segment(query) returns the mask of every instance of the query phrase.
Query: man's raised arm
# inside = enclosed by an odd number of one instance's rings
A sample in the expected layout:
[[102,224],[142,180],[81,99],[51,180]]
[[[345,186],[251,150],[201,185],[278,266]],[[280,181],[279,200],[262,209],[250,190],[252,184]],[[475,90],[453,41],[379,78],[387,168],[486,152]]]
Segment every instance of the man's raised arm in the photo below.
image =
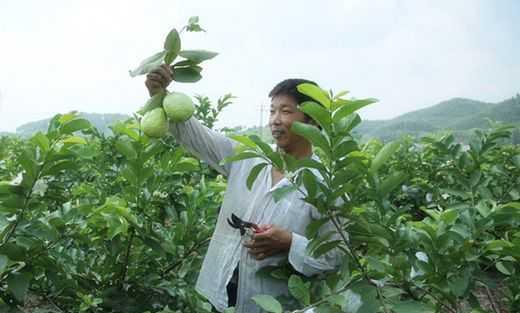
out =
[[[229,138],[208,128],[203,125],[193,117],[186,121],[179,123],[170,122],[169,129],[171,134],[176,138],[178,142],[199,158],[203,160],[219,172],[225,175],[229,174],[231,164],[220,165],[221,161],[225,158],[233,154],[233,149],[236,144],[236,142]],[[159,92],[164,91],[173,79],[171,71],[167,65],[163,65],[147,74],[145,84],[151,96],[155,95]]]

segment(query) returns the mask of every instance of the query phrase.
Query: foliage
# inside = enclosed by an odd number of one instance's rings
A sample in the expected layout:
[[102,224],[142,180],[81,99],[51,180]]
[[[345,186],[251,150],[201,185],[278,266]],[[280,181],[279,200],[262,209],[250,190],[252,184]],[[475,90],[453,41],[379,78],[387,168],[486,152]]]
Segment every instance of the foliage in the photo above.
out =
[[[174,312],[211,312],[211,306],[194,291],[194,283],[214,224],[225,186],[222,177],[189,155],[170,138],[160,141],[152,140],[139,132],[138,122],[133,119],[112,125],[113,136],[107,137],[75,114],[56,115],[51,121],[47,133],[39,132],[28,140],[2,136],[0,171],[0,252],[0,312],[22,308],[28,296],[34,294],[44,297],[44,302],[53,304],[57,311],[100,312],[156,312],[167,307],[175,308]],[[211,119],[203,122],[209,123],[216,119],[221,110],[217,109]]]
[[[255,136],[241,136],[233,137],[243,145],[229,161],[258,157],[285,172],[291,183],[278,198],[294,191],[319,211],[322,217],[309,225],[306,232],[311,241],[307,251],[317,258],[335,249],[344,253],[341,267],[335,272],[302,279],[292,275],[288,281],[290,294],[300,303],[300,308],[291,312],[303,312],[312,309],[316,312],[464,312],[501,311],[508,307],[510,312],[518,312],[520,301],[517,287],[520,268],[520,148],[516,145],[503,145],[504,140],[511,136],[511,126],[499,126],[487,131],[476,131],[469,146],[457,143],[452,135],[425,137],[418,143],[406,138],[384,144],[375,139],[361,146],[350,132],[361,121],[355,111],[374,101],[370,99],[345,99],[311,85],[299,85],[300,91],[312,97],[315,101],[302,104],[301,110],[311,116],[321,127],[295,122],[291,130],[311,142],[319,159],[295,159],[289,155],[274,150]],[[279,305],[285,300],[259,296],[257,304],[269,312],[281,312]],[[331,223],[336,228],[332,234],[318,231],[323,223]],[[247,181],[253,183],[258,171],[253,168]],[[500,297],[492,296],[489,291],[499,289],[504,290]],[[486,301],[477,300],[484,293]]]

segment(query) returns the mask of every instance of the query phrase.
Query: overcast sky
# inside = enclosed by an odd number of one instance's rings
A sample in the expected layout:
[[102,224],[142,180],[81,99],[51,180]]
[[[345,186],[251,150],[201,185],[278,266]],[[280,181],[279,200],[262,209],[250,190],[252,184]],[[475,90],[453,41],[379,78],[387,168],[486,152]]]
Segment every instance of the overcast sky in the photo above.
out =
[[299,77],[316,80],[322,87],[339,91],[347,88],[355,98],[372,97],[379,99],[378,103],[362,110],[362,116],[367,119],[386,119],[455,97],[466,97],[483,101],[496,102],[512,96],[520,91],[520,1],[457,0],[443,1],[394,0],[374,1],[362,0],[296,1],[264,0],[258,1],[216,0],[84,0],[0,0],[0,131],[14,131],[20,124],[73,110],[104,113],[130,113],[138,109],[147,99],[143,77],[130,78],[128,71],[146,57],[161,50],[165,36],[171,28],[184,26],[190,16],[198,15],[202,26],[208,33],[183,33],[183,49],[210,49],[221,54],[204,64],[203,79],[195,84],[172,84],[170,89],[192,94],[204,94],[213,99],[230,92],[238,97],[233,105],[226,109],[218,126],[255,125],[260,124],[260,105],[269,105],[268,92],[278,82],[286,78]]

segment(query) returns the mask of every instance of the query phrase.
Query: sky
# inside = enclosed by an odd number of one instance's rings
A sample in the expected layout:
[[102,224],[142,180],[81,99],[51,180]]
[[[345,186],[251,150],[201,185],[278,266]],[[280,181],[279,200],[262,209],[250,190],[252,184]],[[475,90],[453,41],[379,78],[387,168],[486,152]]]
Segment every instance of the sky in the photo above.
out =
[[207,33],[182,33],[182,49],[204,49],[219,52],[217,57],[203,64],[203,79],[195,84],[172,83],[168,90],[184,92],[190,95],[205,95],[214,100],[227,93],[235,95],[234,103],[224,111],[216,127],[267,124],[268,93],[276,83],[287,78],[306,78],[318,82],[321,87],[335,91],[348,90],[353,98],[377,98],[379,102],[363,109],[360,113],[364,119],[387,119],[456,97],[462,97],[489,102],[499,102],[520,92],[520,1],[454,0],[372,0],[281,1],[277,0],[246,1],[232,0],[88,0],[0,0],[0,131],[13,131],[24,123],[71,111],[106,113],[133,113],[148,99],[143,76],[131,78],[127,72],[139,64],[141,60],[161,50],[165,36],[172,27],[181,28],[191,16],[199,16],[201,25]]

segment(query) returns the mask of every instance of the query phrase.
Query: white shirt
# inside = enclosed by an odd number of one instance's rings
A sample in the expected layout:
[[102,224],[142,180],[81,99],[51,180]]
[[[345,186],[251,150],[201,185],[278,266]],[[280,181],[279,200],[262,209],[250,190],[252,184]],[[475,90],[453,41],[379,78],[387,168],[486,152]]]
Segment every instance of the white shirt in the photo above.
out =
[[[261,171],[250,190],[246,187],[246,180],[252,167],[264,160],[257,158],[223,164],[220,163],[224,158],[234,154],[233,148],[239,143],[200,124],[194,117],[186,122],[170,124],[170,131],[182,145],[195,155],[223,174],[227,176],[227,187],[215,229],[208,248],[196,285],[196,290],[205,297],[221,312],[227,307],[228,300],[226,290],[226,286],[232,276],[234,268],[239,264],[239,275],[236,313],[260,313],[261,309],[250,299],[256,295],[266,294],[276,296],[288,293],[287,282],[256,275],[258,270],[266,266],[276,265],[287,258],[295,270],[307,276],[336,268],[339,263],[339,254],[334,250],[316,259],[308,255],[306,248],[309,241],[305,236],[305,229],[312,220],[320,217],[316,209],[301,199],[301,194],[296,191],[290,193],[278,202],[273,201],[272,191],[291,183],[285,177],[272,187],[272,168],[269,164]],[[280,254],[257,261],[242,244],[240,232],[229,225],[226,220],[233,213],[244,220],[259,224],[273,224],[292,232],[292,242],[288,254]],[[327,223],[325,227],[333,227]]]

